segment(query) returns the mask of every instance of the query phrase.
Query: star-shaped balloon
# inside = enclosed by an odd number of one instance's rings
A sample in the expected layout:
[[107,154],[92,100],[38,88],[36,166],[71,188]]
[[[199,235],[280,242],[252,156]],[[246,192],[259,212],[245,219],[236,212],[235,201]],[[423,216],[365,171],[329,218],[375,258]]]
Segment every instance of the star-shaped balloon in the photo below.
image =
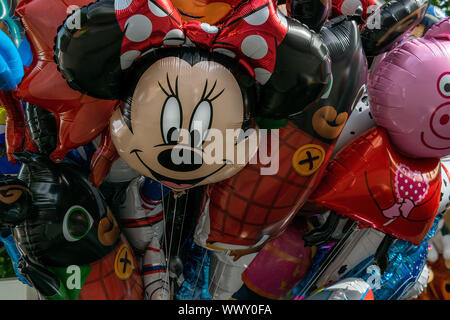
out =
[[34,57],[32,65],[26,71],[25,75],[17,90],[17,96],[21,99],[50,111],[55,115],[58,128],[58,141],[56,150],[51,154],[51,159],[57,161],[62,160],[66,153],[88,143],[94,139],[107,127],[109,119],[118,101],[99,100],[83,94],[70,88],[68,84],[58,70],[53,58],[54,54],[54,41],[59,27],[73,11],[94,1],[90,0],[22,0],[16,9],[16,15],[20,17],[26,32],[26,36],[31,45]]

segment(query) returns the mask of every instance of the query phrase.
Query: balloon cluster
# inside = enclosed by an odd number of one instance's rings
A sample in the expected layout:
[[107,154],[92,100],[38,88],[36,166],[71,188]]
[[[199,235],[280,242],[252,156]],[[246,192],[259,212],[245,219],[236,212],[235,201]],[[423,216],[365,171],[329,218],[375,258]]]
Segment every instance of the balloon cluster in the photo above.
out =
[[0,230],[18,278],[37,290],[42,299],[218,300],[222,299],[359,300],[446,299],[448,282],[448,231],[443,224],[450,200],[450,121],[450,20],[426,0],[392,0],[382,4],[367,0],[288,0],[282,4],[276,0],[23,0],[13,4],[15,18],[3,0],[0,21],[9,27],[0,32],[0,138]]

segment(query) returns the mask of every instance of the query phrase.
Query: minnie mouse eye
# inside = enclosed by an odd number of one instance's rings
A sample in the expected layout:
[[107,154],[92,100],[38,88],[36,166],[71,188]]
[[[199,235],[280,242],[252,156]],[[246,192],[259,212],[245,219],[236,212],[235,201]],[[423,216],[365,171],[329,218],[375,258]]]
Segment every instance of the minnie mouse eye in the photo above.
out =
[[170,96],[166,101],[163,107],[161,118],[161,125],[162,135],[163,139],[166,144],[176,144],[178,140],[177,133],[179,134],[180,129],[182,124],[182,112],[180,104],[178,100],[175,96]]
[[93,219],[86,209],[80,206],[74,206],[69,209],[66,213],[63,222],[63,234],[66,240],[70,242],[75,242],[80,240],[84,238],[88,234],[92,227],[93,223]]
[[438,86],[439,92],[442,96],[446,98],[450,98],[450,73],[444,73],[440,78],[438,82]]

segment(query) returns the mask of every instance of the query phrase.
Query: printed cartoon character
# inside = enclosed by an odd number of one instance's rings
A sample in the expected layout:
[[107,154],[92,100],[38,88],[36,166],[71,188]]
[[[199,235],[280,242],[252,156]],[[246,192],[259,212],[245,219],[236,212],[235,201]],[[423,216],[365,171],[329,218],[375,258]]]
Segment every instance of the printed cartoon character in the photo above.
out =
[[143,299],[142,279],[138,271],[133,251],[121,233],[117,223],[97,190],[92,187],[83,173],[77,168],[68,164],[55,164],[43,156],[27,152],[15,156],[25,164],[19,179],[3,178],[0,186],[1,214],[1,224],[14,227],[14,235],[21,257],[18,269],[45,299],[115,300],[124,299]]
[[[223,152],[222,158],[217,161],[208,161],[205,150],[212,147],[212,131],[219,131],[225,138],[227,130],[257,128],[254,118],[281,118],[301,112],[314,104],[324,91],[329,77],[329,60],[327,50],[320,38],[297,21],[286,17],[277,9],[276,1],[260,0],[238,1],[156,1],[139,0],[135,2],[103,0],[79,10],[66,21],[56,40],[56,59],[64,76],[72,87],[97,97],[122,100],[121,108],[116,109],[110,121],[110,136],[93,161],[93,182],[97,185],[116,157],[114,150],[134,169],[174,190],[179,191],[224,180],[238,173],[256,152],[257,147],[249,145],[249,136],[237,136],[234,141],[234,155],[244,145],[247,151],[244,158],[239,161]],[[82,34],[70,26],[80,20]],[[308,61],[308,63],[292,63],[292,61]],[[173,153],[183,160],[174,160]],[[112,62],[103,64],[99,60]]]
[[145,177],[138,177],[131,181],[126,191],[126,198],[119,210],[120,220],[120,224],[138,259],[138,267],[143,276],[146,295],[146,299],[168,299],[170,290],[168,285],[167,262],[161,244],[165,226],[164,217],[163,197],[167,195],[171,190],[163,187],[157,182]]
[[[228,250],[237,259],[247,254],[259,251],[271,237],[276,237],[292,220],[319,182],[333,151],[334,144],[342,131],[350,111],[362,95],[362,88],[366,82],[367,64],[361,45],[358,26],[354,21],[333,21],[322,30],[321,36],[332,54],[333,67],[332,80],[322,99],[316,106],[296,117],[292,117],[290,122],[277,133],[272,130],[271,135],[277,135],[275,141],[279,140],[278,148],[270,144],[269,150],[273,159],[279,160],[279,169],[276,175],[261,175],[261,169],[268,166],[261,164],[261,157],[256,165],[250,164],[241,172],[232,178],[208,187],[208,197],[206,197],[195,237],[197,243],[213,250]],[[347,46],[342,46],[342,41],[346,41]],[[342,91],[350,94],[342,95]],[[267,139],[271,141],[272,136]]]

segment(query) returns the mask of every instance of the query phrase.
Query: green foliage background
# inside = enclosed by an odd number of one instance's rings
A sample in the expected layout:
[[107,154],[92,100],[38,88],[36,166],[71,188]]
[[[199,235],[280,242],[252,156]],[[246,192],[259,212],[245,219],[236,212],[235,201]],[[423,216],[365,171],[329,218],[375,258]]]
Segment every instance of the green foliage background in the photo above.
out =
[[450,0],[431,0],[431,2],[432,4],[441,8],[445,11],[446,11],[449,16],[450,14]]

